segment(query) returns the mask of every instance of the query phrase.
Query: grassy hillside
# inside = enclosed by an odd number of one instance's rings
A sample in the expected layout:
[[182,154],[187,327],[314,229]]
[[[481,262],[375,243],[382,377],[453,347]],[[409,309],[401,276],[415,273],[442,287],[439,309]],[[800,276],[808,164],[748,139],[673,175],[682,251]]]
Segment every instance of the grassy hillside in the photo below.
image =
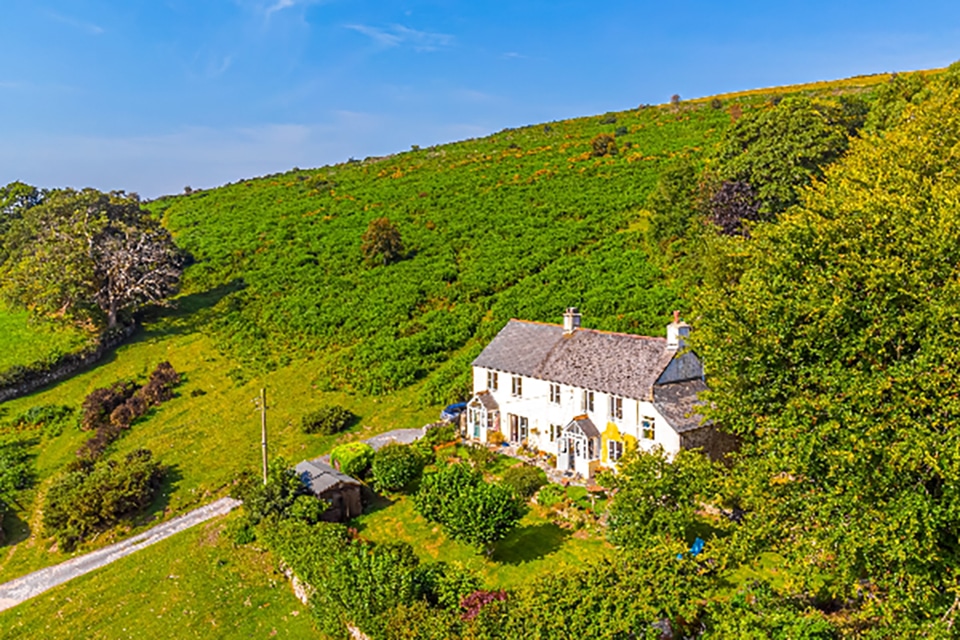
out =
[[[178,310],[151,314],[135,337],[95,369],[0,407],[8,418],[43,403],[78,406],[88,392],[123,378],[144,378],[160,361],[168,360],[186,377],[177,397],[145,416],[110,449],[113,456],[148,447],[171,471],[161,499],[132,527],[107,532],[79,550],[85,551],[221,495],[238,472],[259,465],[259,424],[252,400],[262,385],[269,390],[270,451],[296,461],[328,451],[336,440],[356,439],[391,428],[419,426],[433,419],[440,403],[459,398],[469,378],[469,362],[510,317],[557,322],[564,306],[579,305],[587,327],[658,335],[683,296],[646,252],[644,202],[663,168],[677,157],[706,158],[731,120],[730,108],[763,109],[770,91],[636,110],[503,131],[492,136],[375,159],[254,179],[150,203],[195,262],[188,267]],[[19,509],[5,524],[9,545],[0,549],[0,581],[67,558],[42,536],[40,507],[45,491],[88,435],[70,427],[59,433],[34,433],[36,482],[18,497]],[[360,253],[361,236],[370,221],[385,215],[399,227],[406,247],[404,259],[387,266],[365,266]],[[24,351],[0,353],[0,369],[76,345],[65,332],[14,341],[2,328],[26,326],[24,315],[0,310],[0,336]],[[328,401],[342,403],[361,417],[358,425],[337,439],[302,435],[297,423],[304,412]],[[91,576],[78,587],[68,585],[50,595],[95,591],[111,602],[124,578]],[[38,619],[57,609],[54,599],[37,609],[25,608],[0,618],[39,633]],[[825,93],[861,90],[886,79],[880,75],[795,89]],[[601,132],[615,136],[618,154],[595,157],[590,141]],[[195,544],[187,550],[206,571],[215,558]],[[371,518],[366,524],[373,535],[389,536],[391,523]],[[158,593],[156,606],[181,606],[172,593]],[[148,615],[142,602],[114,620]],[[138,569],[130,560],[111,569],[118,576]],[[489,574],[509,582],[518,580],[518,571]],[[201,605],[217,608],[242,607],[232,600]],[[259,561],[239,555],[237,563],[253,566]],[[157,567],[170,560],[158,550]],[[83,621],[71,630],[84,634]]]
[[42,322],[31,321],[28,312],[15,310],[0,305],[0,373],[16,366],[26,366],[34,363],[52,361],[63,354],[72,352],[88,344],[90,336],[79,330],[71,327]]

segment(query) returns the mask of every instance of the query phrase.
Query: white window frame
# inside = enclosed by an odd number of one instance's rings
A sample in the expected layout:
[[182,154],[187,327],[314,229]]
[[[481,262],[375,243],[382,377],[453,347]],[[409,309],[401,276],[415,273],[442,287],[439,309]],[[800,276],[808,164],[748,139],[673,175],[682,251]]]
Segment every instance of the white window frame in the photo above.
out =
[[590,413],[594,411],[594,403],[595,397],[593,391],[584,389],[582,393],[581,404],[581,410],[584,412]]
[[487,372],[487,390],[492,391],[498,391],[498,372],[489,370]]
[[623,420],[623,398],[612,394],[609,397],[609,414],[611,421],[619,422]]
[[645,440],[655,440],[656,436],[655,421],[653,417],[644,416],[641,421],[641,437]]
[[623,454],[623,444],[621,441],[613,440],[608,440],[608,460],[615,463],[620,460]]
[[512,376],[511,385],[511,395],[514,397],[522,397],[522,376]]
[[561,388],[560,384],[556,383],[550,383],[550,402],[554,404],[561,404]]

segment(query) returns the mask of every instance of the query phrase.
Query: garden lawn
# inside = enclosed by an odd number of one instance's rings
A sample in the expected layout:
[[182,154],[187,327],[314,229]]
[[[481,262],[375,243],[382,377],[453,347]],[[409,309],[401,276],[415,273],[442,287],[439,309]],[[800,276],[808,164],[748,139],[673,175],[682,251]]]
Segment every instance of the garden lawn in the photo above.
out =
[[136,639],[237,638],[308,638],[317,636],[310,611],[295,598],[285,577],[275,571],[273,557],[248,547],[235,548],[224,533],[225,519],[220,518],[167,539],[87,575],[80,577],[0,614],[0,627],[6,640],[34,638]]
[[415,511],[411,497],[399,496],[392,504],[383,498],[373,509],[356,520],[361,536],[375,542],[404,541],[410,543],[422,561],[442,561],[461,564],[475,571],[482,577],[488,588],[510,588],[528,582],[538,575],[562,571],[564,567],[576,568],[612,555],[613,547],[598,536],[582,530],[574,532],[561,528],[546,518],[541,508],[535,505],[510,535],[496,544],[492,556],[488,558],[468,545],[449,539],[439,525],[428,522]]

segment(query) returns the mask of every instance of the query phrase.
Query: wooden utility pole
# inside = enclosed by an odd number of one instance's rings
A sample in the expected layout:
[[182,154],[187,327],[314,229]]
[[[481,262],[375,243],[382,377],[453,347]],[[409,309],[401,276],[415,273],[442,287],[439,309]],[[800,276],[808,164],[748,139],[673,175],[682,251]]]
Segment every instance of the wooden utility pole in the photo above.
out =
[[267,405],[266,402],[266,393],[265,388],[262,388],[260,393],[259,404],[261,415],[262,447],[262,459],[263,481],[266,486],[268,479],[267,437],[266,418]]

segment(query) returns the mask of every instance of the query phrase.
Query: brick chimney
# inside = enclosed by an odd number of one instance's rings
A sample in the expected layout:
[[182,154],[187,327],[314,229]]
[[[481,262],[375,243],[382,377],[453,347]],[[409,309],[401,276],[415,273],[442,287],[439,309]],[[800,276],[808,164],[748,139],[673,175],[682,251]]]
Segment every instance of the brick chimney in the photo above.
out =
[[581,326],[581,315],[576,307],[568,307],[565,312],[563,318],[564,335],[570,335]]
[[675,309],[673,322],[667,325],[667,349],[671,349],[676,350],[684,347],[689,336],[691,327],[680,319],[680,312]]

